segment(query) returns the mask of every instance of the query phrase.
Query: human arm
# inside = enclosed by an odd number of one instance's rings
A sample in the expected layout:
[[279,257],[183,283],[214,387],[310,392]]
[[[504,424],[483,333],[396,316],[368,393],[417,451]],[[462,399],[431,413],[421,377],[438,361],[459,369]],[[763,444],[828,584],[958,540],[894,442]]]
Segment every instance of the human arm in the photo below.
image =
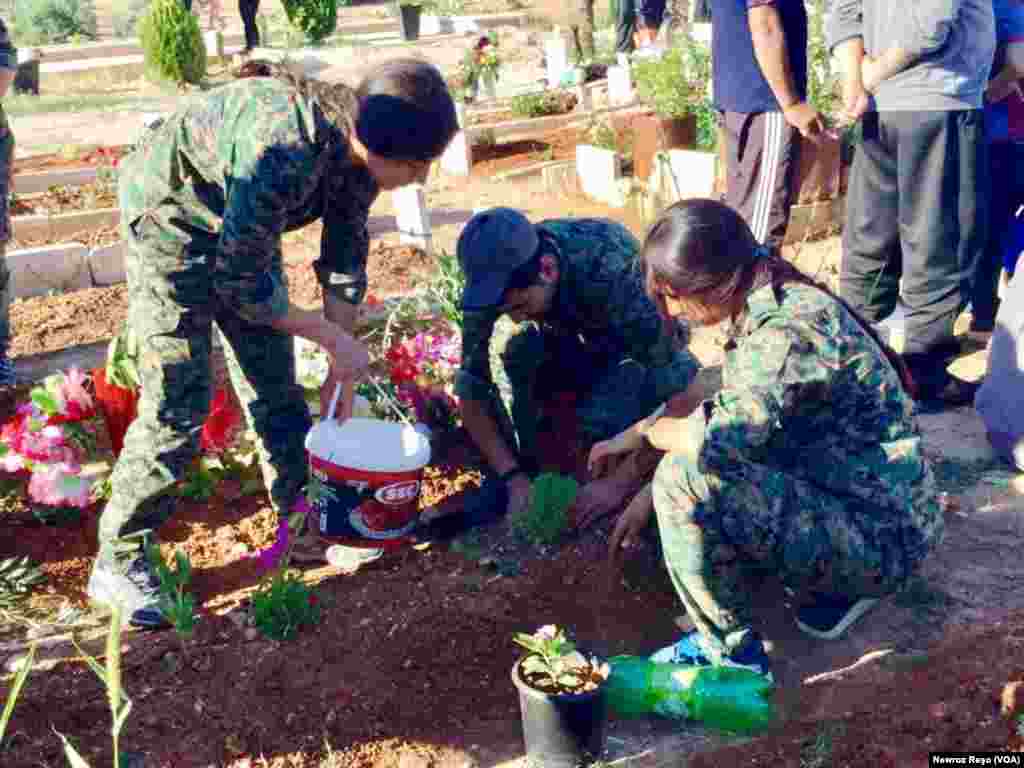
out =
[[906,24],[899,39],[899,44],[865,57],[862,66],[865,88],[871,93],[875,92],[881,83],[911,67],[923,58],[937,52],[945,46],[962,5],[962,0],[919,0],[906,5]]
[[864,87],[862,75],[862,63],[865,53],[863,38],[862,0],[833,0],[828,18],[827,30],[828,44],[839,65],[843,98],[843,110],[840,122],[847,124],[855,122],[867,111],[870,105],[869,95]]
[[755,55],[760,68],[783,112],[787,122],[806,138],[815,139],[824,131],[824,122],[817,110],[798,94],[785,34],[777,6],[778,0],[747,0],[748,10],[748,22],[751,33]]
[[[352,382],[369,366],[369,351],[341,324],[330,320],[319,312],[303,309],[289,304],[287,311],[269,323],[274,329],[293,336],[297,336],[313,342],[325,349],[330,359],[331,371],[337,374],[340,381]],[[341,414],[342,419],[348,416],[346,412]]]
[[1024,76],[1024,41],[1007,43],[1005,50],[1005,60],[1002,69],[989,81],[985,96],[987,102],[994,103],[1004,100],[1014,93],[1021,94],[1020,81]]
[[0,19],[0,100],[6,95],[16,75],[18,66],[18,57],[17,50],[14,46],[6,26]]
[[864,88],[868,93],[875,93],[882,82],[907,69],[920,60],[921,55],[902,47],[891,47],[875,58],[867,55],[863,56],[861,64],[862,80]]

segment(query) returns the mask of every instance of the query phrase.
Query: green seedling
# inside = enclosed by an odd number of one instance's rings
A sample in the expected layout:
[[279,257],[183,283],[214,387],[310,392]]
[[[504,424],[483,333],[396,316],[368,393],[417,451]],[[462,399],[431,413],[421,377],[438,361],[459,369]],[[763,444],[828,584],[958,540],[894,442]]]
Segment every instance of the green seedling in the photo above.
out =
[[21,601],[37,586],[45,581],[45,576],[39,566],[32,563],[27,557],[0,559],[0,608],[11,608],[17,603]]
[[188,556],[181,550],[175,551],[175,566],[173,570],[164,560],[158,546],[154,544],[149,547],[147,555],[160,583],[161,607],[165,615],[182,639],[192,636],[195,625],[195,601],[193,596],[186,591],[192,577],[192,568]]
[[252,601],[252,614],[256,626],[266,637],[276,640],[292,639],[303,625],[318,624],[321,618],[321,607],[316,596],[300,578],[281,570],[254,595]]
[[516,533],[536,547],[555,545],[569,525],[568,511],[575,500],[578,492],[578,484],[575,479],[553,473],[544,473],[537,477],[531,485],[530,505],[526,510],[510,517],[510,524]]
[[10,689],[0,720],[0,751],[3,750],[6,730],[22,688],[33,664],[37,645],[33,643],[18,669]]

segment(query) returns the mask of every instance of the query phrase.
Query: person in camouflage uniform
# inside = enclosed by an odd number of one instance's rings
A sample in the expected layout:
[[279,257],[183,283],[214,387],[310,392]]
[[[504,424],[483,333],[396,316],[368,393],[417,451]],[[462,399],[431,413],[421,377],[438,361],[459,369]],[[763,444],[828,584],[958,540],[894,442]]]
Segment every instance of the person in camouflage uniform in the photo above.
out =
[[[904,583],[943,534],[943,521],[915,414],[911,381],[899,359],[845,303],[758,244],[737,213],[716,201],[694,199],[669,208],[652,229],[642,252],[647,285],[665,313],[705,325],[732,319],[719,393],[684,419],[667,417],[637,425],[623,445],[643,438],[666,453],[650,485],[620,520],[610,543],[614,555],[638,533],[655,509],[665,558],[674,586],[697,630],[655,655],[654,660],[742,665],[764,672],[769,668],[760,639],[750,624],[750,584],[741,578],[744,570],[772,569],[791,588],[812,599],[796,613],[800,628],[819,638],[836,638],[880,598]],[[593,447],[592,461],[606,456],[613,450],[607,442]]]
[[[5,259],[6,244],[11,238],[9,208],[10,188],[13,171],[14,149],[14,140],[5,112],[0,104],[0,386],[12,385],[15,380],[14,368],[7,354],[11,337],[9,315],[12,289],[10,272]],[[18,61],[17,49],[13,46],[6,25],[0,19],[0,100],[5,96],[17,73]]]
[[[589,442],[607,438],[653,410],[663,400],[689,389],[700,366],[686,348],[686,327],[673,324],[678,333],[670,333],[645,293],[637,262],[639,243],[622,225],[610,221],[587,219],[552,219],[533,224],[517,211],[498,207],[478,214],[466,226],[456,246],[459,263],[466,276],[461,366],[455,382],[464,424],[508,493],[508,510],[522,509],[529,499],[530,475],[538,471],[536,451],[540,399],[546,394],[572,391],[580,395],[577,411],[581,437]],[[621,477],[604,489],[585,489],[580,504],[609,510],[620,502],[633,478]],[[503,314],[511,321],[496,331],[496,323]]]
[[[137,350],[141,383],[139,408],[111,477],[112,495],[99,522],[99,553],[88,591],[97,602],[122,601],[136,626],[164,627],[152,573],[143,555],[117,556],[131,535],[158,529],[171,515],[176,499],[169,493],[195,456],[211,397],[212,330],[214,323],[223,337],[232,385],[259,440],[265,479],[273,506],[281,514],[289,513],[308,475],[303,440],[312,423],[301,388],[296,383],[293,336],[298,335],[324,346],[332,362],[325,395],[341,380],[350,380],[369,364],[368,350],[353,338],[355,310],[366,291],[367,213],[378,192],[422,180],[458,128],[454,105],[438,70],[422,61],[398,60],[378,67],[356,90],[295,77],[255,62],[244,75],[278,74],[274,77],[248,77],[198,95],[144,137],[120,167],[119,196],[128,248],[126,263],[129,299],[126,333]],[[321,255],[314,266],[325,295],[324,314],[299,309],[289,302],[282,260],[281,235],[318,219],[323,221]]]

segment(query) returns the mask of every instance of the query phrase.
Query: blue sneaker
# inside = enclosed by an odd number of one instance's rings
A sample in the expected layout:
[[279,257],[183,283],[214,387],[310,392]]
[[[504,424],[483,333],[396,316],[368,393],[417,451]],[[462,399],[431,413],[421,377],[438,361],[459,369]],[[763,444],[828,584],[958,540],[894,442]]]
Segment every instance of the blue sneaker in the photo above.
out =
[[702,634],[696,629],[684,635],[679,641],[656,652],[648,658],[657,663],[672,663],[690,666],[725,666],[746,669],[763,676],[771,681],[770,660],[766,653],[760,636],[754,632],[747,632],[739,646],[727,655],[721,655],[712,650]]
[[839,638],[859,619],[878,603],[878,598],[850,598],[845,596],[817,593],[811,603],[798,609],[796,617],[796,623],[800,630],[819,639],[830,640]]

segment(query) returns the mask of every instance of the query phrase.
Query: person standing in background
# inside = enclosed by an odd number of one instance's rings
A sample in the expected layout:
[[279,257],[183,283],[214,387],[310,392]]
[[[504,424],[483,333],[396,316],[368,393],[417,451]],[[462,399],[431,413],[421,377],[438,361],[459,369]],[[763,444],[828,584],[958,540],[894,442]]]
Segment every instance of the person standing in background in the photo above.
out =
[[[11,297],[11,277],[6,261],[6,245],[11,236],[9,205],[14,156],[14,138],[1,104],[0,106],[0,386],[8,386],[15,383],[15,371],[8,354],[11,335],[9,317],[9,308]],[[6,25],[0,19],[0,100],[5,96],[16,76],[18,64],[17,50],[13,45]]]
[[256,20],[259,7],[259,0],[239,0],[239,12],[244,26],[245,44],[244,53],[247,55],[252,53],[253,49],[260,45],[260,39],[258,26]]
[[892,314],[901,296],[908,310],[903,356],[917,384],[918,399],[948,406],[971,404],[978,386],[947,373],[948,362],[960,349],[954,335],[954,322],[966,303],[987,235],[989,171],[982,105],[996,47],[993,0],[919,0],[911,5],[883,0],[833,0],[827,40],[842,68],[845,119],[863,123],[849,184],[841,276],[841,296],[873,324]]
[[816,141],[825,128],[821,114],[807,102],[807,67],[808,19],[803,0],[711,0],[714,98],[726,144],[727,186],[724,202],[741,214],[760,244],[773,248],[781,247],[789,221],[800,136]]
[[975,272],[971,295],[971,334],[986,340],[993,330],[998,307],[998,288],[1007,233],[1014,214],[1024,201],[1024,180],[1019,173],[1024,167],[1024,102],[1020,82],[1024,75],[1024,5],[1018,0],[994,0],[997,46],[991,79],[985,94],[985,116],[991,183],[991,197],[989,203],[989,231],[987,243]]

